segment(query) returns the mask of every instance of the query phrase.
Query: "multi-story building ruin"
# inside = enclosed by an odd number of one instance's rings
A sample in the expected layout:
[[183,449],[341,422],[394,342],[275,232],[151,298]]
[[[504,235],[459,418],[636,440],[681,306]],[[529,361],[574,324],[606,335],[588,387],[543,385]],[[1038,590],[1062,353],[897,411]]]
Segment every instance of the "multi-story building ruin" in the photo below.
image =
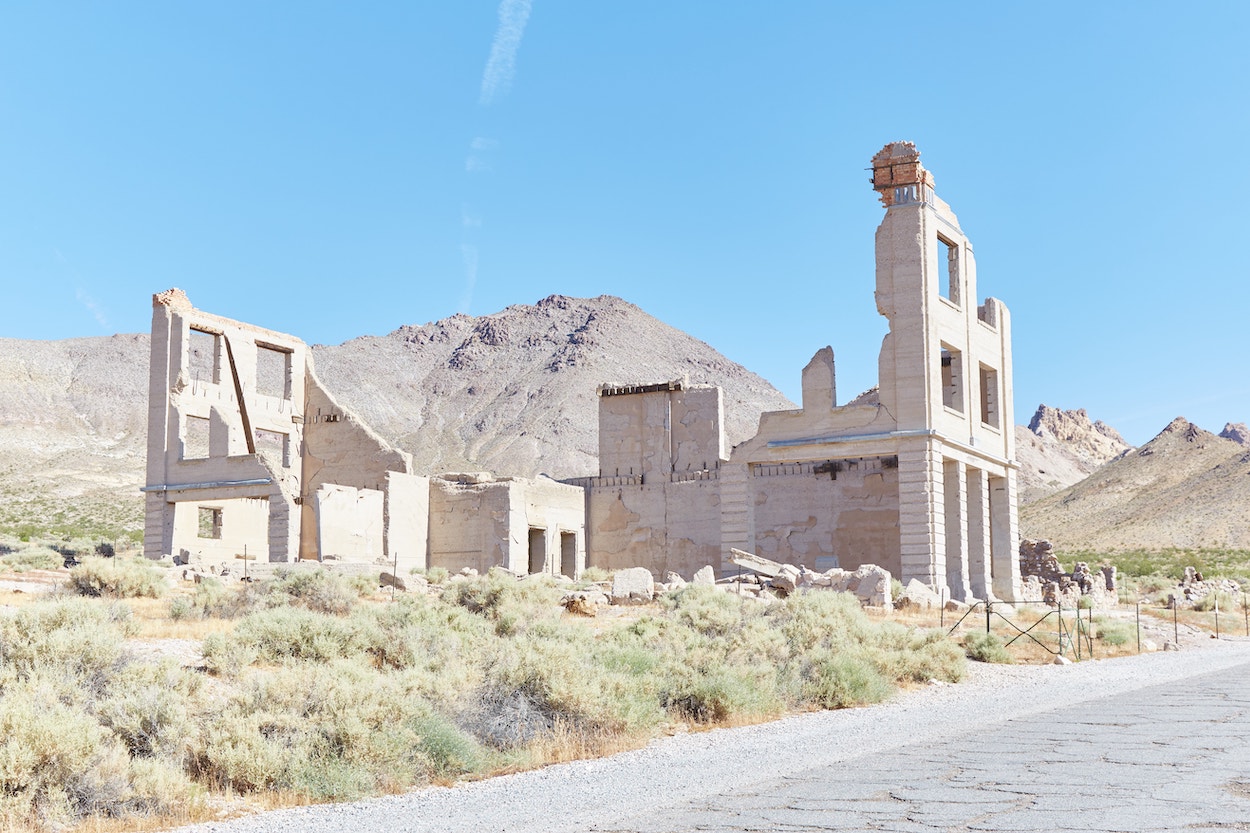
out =
[[404,568],[433,566],[486,568],[498,564],[520,572],[579,573],[585,563],[584,516],[580,489],[547,479],[494,478],[487,474],[420,475],[413,473],[411,457],[383,440],[336,400],[317,378],[307,346],[300,339],[200,311],[176,288],[153,297],[144,552],[150,558],[172,555],[218,559],[244,556],[273,563],[306,559],[387,564]]
[[887,211],[876,233],[876,302],[890,326],[880,352],[878,389],[838,406],[833,350],[822,348],[802,372],[802,408],[762,414],[757,435],[725,454],[719,389],[690,387],[682,383],[600,388],[600,475],[577,481],[586,488],[590,564],[613,568],[642,564],[686,574],[709,562],[726,568],[731,547],[807,567],[881,565],[905,583],[914,578],[957,599],[1018,596],[1016,467],[1013,444],[1010,321],[1006,306],[991,297],[978,306],[974,253],[951,208],[935,194],[932,175],[921,166],[915,145],[898,141],[874,156],[872,184]]
[[314,559],[485,569],[497,563],[517,571],[577,574],[587,564],[612,569],[637,566],[689,575],[708,563],[725,572],[731,548],[814,568],[879,564],[906,583],[914,578],[957,599],[1018,597],[1016,466],[1013,445],[1010,321],[1005,305],[991,297],[978,305],[973,249],[910,142],[889,144],[873,158],[872,183],[886,210],[876,234],[876,303],[890,325],[879,355],[879,388],[839,406],[833,350],[823,347],[802,372],[802,408],[762,414],[757,436],[727,451],[720,389],[678,381],[599,388],[599,475],[561,483],[469,473],[425,476],[413,472],[409,455],[389,445],[338,403],[317,379],[307,347],[297,338],[200,312],[176,289],[154,297],[145,553],[232,557],[246,552],[267,561]]

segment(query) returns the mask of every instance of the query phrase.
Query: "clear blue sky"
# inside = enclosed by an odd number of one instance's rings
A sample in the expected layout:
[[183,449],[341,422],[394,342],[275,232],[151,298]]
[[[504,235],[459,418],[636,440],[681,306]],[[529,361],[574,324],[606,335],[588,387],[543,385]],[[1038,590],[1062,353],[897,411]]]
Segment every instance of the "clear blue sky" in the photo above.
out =
[[360,3],[286,2],[118,2],[10,2],[0,12],[0,336],[62,338],[148,330],[151,293],[179,285],[199,307],[329,344],[464,312],[480,315],[552,294],[621,296],[760,373],[797,400],[800,369],[820,346],[834,346],[843,400],[876,383],[876,356],[885,327],[873,304],[873,232],[882,214],[865,172],[872,154],[891,139],[914,140],[977,250],[980,294],[1002,298],[1013,311],[1017,421],[1025,422],[1038,403],[1086,409],[1141,444],[1179,414],[1217,432],[1226,421],[1250,421],[1250,166],[1245,159],[1250,123],[1250,3],[1080,3],[591,2],[566,0]]

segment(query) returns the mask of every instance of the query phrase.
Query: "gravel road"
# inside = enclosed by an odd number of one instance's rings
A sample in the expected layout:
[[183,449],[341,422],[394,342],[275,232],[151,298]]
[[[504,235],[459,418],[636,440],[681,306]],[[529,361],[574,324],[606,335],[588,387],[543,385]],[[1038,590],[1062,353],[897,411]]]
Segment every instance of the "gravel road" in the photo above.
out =
[[[428,788],[401,795],[353,803],[284,810],[236,820],[180,828],[199,833],[328,833],[332,831],[514,831],[756,829],[800,829],[750,821],[752,797],[763,797],[789,783],[810,783],[824,773],[839,773],[845,783],[859,787],[858,771],[895,783],[905,783],[907,773],[873,764],[888,759],[905,768],[911,751],[940,749],[944,741],[960,741],[997,730],[999,744],[1018,724],[1034,734],[1081,732],[1082,707],[1114,711],[1117,696],[1138,703],[1136,712],[1149,722],[1152,691],[1165,692],[1203,675],[1225,672],[1205,679],[1250,679],[1250,641],[1234,639],[1211,642],[1204,648],[1061,666],[992,666],[970,663],[968,680],[958,685],[935,685],[904,693],[890,703],[868,708],[806,714],[759,726],[682,735],[658,740],[646,748],[599,760],[578,762],[447,788]],[[690,815],[729,799],[744,802],[734,816],[741,824],[727,824],[724,817]],[[1020,766],[1028,759],[999,748],[988,752],[992,768]],[[1081,793],[1099,801],[1104,798],[1097,782],[1098,751],[1092,754],[1092,782]],[[843,822],[801,829],[866,829],[846,817]],[[1123,737],[1142,738],[1141,746],[1157,749],[1161,741],[1148,739],[1149,728]],[[948,829],[910,823],[904,818],[901,825],[873,829]],[[1214,693],[1224,701],[1240,708],[1238,697]],[[827,797],[829,785],[809,788]],[[864,784],[865,796],[878,788]]]

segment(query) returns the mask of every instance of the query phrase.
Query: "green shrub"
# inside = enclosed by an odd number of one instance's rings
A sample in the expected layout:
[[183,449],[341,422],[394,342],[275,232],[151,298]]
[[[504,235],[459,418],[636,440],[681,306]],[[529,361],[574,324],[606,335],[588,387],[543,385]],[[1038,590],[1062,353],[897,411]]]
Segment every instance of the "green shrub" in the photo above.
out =
[[1136,625],[1131,622],[1103,617],[1095,617],[1096,630],[1097,638],[1109,645],[1118,646],[1126,644],[1136,639]]
[[252,585],[242,585],[238,587],[227,587],[220,579],[209,576],[202,576],[196,585],[193,596],[179,596],[170,600],[169,616],[175,620],[218,618],[234,618],[242,614],[245,609],[254,605],[255,600],[247,594]]
[[515,576],[500,570],[491,570],[486,575],[449,583],[442,597],[444,601],[464,608],[493,622],[497,634],[505,636],[515,633],[537,622],[558,617],[560,612],[558,604],[562,591],[547,577],[535,577],[518,581]]
[[1223,591],[1213,591],[1194,603],[1193,610],[1201,612],[1210,612],[1215,610],[1218,601],[1218,610],[1225,612],[1235,611],[1240,605],[1241,599]]
[[824,650],[817,653],[806,662],[803,677],[802,693],[806,701],[825,709],[834,709],[880,702],[892,693],[893,687],[870,659],[855,652],[835,652]]
[[88,557],[70,571],[70,587],[79,594],[86,596],[111,596],[117,598],[145,597],[158,598],[167,590],[166,571],[152,562],[140,559],[132,559]]
[[39,546],[33,546],[0,556],[0,569],[8,568],[18,572],[34,569],[52,570],[62,568],[64,564],[64,557],[60,554],[47,547]]
[[977,661],[989,663],[1009,664],[1014,661],[998,634],[974,632],[964,636],[964,646],[968,657]]
[[268,595],[267,605],[274,606],[285,604],[297,604],[316,612],[339,615],[347,614],[364,593],[375,588],[370,584],[361,585],[359,581],[335,572],[320,568],[312,570],[302,569],[279,569],[272,580],[255,584],[255,595]]
[[588,584],[593,583],[611,582],[612,575],[609,571],[599,567],[592,567],[584,568],[579,577],[580,581]]
[[436,774],[459,774],[479,767],[487,759],[477,744],[435,713],[430,705],[408,694],[396,678],[371,671],[367,666],[352,660],[336,660],[327,664],[307,663],[248,676],[239,690],[209,724],[204,744],[195,757],[195,768],[202,776],[244,792],[265,789],[294,790],[319,799],[347,799],[418,783]]

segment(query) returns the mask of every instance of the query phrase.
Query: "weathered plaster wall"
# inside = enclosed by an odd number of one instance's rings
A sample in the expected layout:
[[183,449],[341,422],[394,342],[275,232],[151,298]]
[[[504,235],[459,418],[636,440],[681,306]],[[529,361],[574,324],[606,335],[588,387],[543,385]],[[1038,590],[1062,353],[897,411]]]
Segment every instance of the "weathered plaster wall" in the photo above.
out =
[[430,496],[430,478],[426,476],[407,474],[391,471],[386,474],[384,517],[384,530],[386,558],[399,575],[406,575],[413,569],[424,569],[428,567],[428,547]]
[[898,472],[890,460],[862,459],[783,464],[763,464],[752,467],[751,490],[755,532],[753,552],[774,560],[821,570],[832,567],[853,570],[862,564],[875,564],[899,575]]
[[455,571],[468,567],[484,572],[495,564],[508,566],[512,536],[509,488],[507,483],[467,476],[453,480],[451,475],[431,478],[429,509],[429,565]]
[[719,482],[713,477],[647,485],[595,486],[589,489],[587,520],[592,551],[588,565],[611,570],[644,565],[660,576],[671,569],[689,580],[695,571],[708,564],[719,570],[721,557],[721,520]]
[[384,561],[383,491],[334,484],[322,484],[317,490],[312,505],[317,531],[315,542],[316,550],[322,560],[375,563]]

